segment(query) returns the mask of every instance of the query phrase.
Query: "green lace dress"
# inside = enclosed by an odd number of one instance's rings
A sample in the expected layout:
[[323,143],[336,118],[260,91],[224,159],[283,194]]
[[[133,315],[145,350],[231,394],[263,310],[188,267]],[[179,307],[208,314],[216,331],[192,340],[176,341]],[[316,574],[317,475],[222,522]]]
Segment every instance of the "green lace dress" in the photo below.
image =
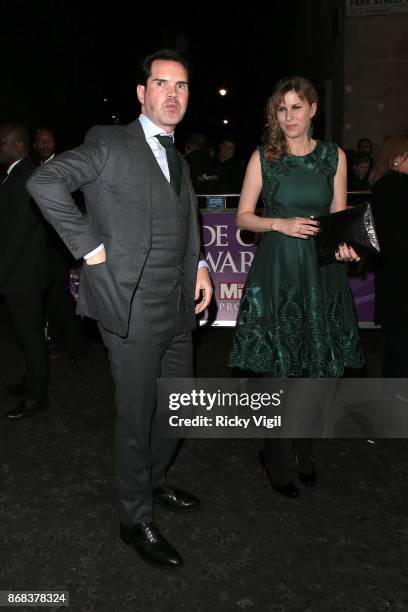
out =
[[[341,377],[345,367],[360,368],[364,362],[351,293],[344,264],[336,263],[318,267],[314,240],[297,239],[272,231],[263,234],[252,264],[243,293],[238,314],[229,365],[278,377]],[[265,159],[263,147],[259,147],[263,184],[262,194],[266,216],[283,218],[315,216],[328,213],[333,197],[333,181],[337,170],[338,150],[336,144],[318,141],[310,154],[303,156],[285,155],[281,160],[270,163]]]

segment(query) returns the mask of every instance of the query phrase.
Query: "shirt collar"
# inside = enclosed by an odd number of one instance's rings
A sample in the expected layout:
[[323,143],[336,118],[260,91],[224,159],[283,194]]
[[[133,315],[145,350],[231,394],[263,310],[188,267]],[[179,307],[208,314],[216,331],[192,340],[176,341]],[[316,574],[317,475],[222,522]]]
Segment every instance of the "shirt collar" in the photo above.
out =
[[51,156],[44,161],[41,161],[41,166],[46,164],[50,161],[55,157],[55,153],[54,152]]
[[165,133],[162,129],[157,126],[144,114],[140,114],[139,121],[141,125],[145,135],[146,140],[150,139],[158,135],[158,134],[162,134],[168,136],[172,136],[174,142],[174,132],[169,134]]
[[7,174],[9,175],[14,167],[20,162],[21,162],[23,158],[17,160],[10,165],[7,170]]

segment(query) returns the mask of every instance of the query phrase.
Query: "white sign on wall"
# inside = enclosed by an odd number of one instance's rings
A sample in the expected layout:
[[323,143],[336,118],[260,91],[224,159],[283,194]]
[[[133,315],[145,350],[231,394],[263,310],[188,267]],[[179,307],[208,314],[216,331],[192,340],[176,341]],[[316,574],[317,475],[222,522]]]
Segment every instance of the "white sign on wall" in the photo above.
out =
[[346,0],[346,16],[350,17],[357,16],[383,15],[387,14],[404,13],[408,13],[408,0]]

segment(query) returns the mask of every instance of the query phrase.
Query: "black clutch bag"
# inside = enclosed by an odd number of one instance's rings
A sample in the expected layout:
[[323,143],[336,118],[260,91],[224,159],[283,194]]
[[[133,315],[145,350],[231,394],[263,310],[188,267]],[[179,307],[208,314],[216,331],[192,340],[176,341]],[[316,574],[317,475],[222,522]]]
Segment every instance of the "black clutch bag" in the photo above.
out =
[[336,261],[335,253],[341,243],[345,243],[349,246],[352,246],[359,255],[366,253],[379,253],[380,248],[375,228],[371,205],[367,202],[356,206],[345,209],[341,211],[314,218],[320,222],[320,231],[315,237],[318,260],[320,265],[324,265]]

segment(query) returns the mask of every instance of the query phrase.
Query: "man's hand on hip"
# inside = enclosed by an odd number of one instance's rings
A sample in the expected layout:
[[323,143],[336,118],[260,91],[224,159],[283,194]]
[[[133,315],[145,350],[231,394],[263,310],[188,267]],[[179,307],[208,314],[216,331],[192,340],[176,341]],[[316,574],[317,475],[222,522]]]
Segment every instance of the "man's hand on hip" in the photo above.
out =
[[195,294],[195,300],[199,302],[195,305],[195,314],[199,314],[207,308],[211,300],[212,295],[213,291],[211,279],[208,270],[208,268],[203,266],[198,269],[197,276]]
[[103,263],[106,261],[106,253],[105,249],[102,249],[99,251],[94,255],[85,260],[87,266],[88,265],[93,265]]

